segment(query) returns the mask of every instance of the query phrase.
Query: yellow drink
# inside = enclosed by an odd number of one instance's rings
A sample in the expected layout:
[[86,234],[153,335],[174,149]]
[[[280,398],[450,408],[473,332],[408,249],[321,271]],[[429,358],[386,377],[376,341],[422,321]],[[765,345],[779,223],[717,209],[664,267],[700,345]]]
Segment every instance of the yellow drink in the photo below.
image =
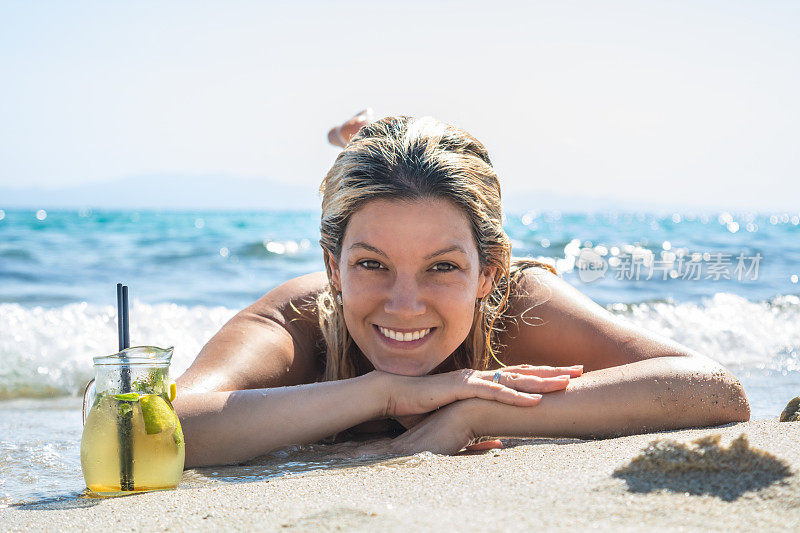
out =
[[[166,397],[154,394],[144,395],[132,394],[137,399],[124,401],[112,395],[99,395],[87,416],[81,442],[81,464],[87,487],[93,492],[108,495],[127,493],[131,490],[123,491],[121,486],[122,466],[126,456],[121,446],[122,441],[131,459],[130,481],[133,485],[133,491],[144,491],[170,489],[176,488],[181,478],[185,456],[185,446],[179,420]],[[131,429],[123,441],[120,435],[120,427],[127,425]]]

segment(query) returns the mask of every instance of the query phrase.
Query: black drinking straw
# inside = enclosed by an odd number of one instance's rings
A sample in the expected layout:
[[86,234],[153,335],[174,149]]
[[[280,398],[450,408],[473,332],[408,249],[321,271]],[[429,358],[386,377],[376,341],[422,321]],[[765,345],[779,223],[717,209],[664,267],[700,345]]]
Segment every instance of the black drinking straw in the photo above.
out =
[[[122,491],[130,491],[134,490],[133,474],[132,469],[133,465],[132,434],[132,410],[119,415],[118,434],[120,449],[120,486]],[[121,352],[129,347],[129,339],[128,286],[117,283],[118,336],[119,348]],[[123,364],[121,370],[121,387],[123,392],[130,392],[131,383],[130,376],[130,368],[127,362],[127,357],[123,357]]]
[[122,284],[118,283],[116,287],[117,289],[117,314],[118,336],[118,351],[120,352],[125,349],[124,344],[123,325],[122,290]]
[[123,349],[127,349],[130,345],[129,334],[129,310],[128,287],[124,285],[122,287],[123,325]]

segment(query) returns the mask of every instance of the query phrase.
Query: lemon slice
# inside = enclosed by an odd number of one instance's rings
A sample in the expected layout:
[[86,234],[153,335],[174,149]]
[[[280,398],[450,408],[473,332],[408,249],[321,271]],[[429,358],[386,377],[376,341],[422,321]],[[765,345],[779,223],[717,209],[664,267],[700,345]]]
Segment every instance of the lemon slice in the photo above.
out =
[[140,402],[145,428],[146,435],[156,434],[174,427],[176,422],[176,416],[165,399],[158,395],[152,394],[150,395],[141,396]]
[[177,389],[176,384],[174,381],[170,381],[169,386],[169,399],[171,403],[175,400],[177,393]]
[[140,396],[138,393],[132,392],[131,393],[119,394],[112,396],[116,399],[122,401],[134,401],[134,402],[139,400]]

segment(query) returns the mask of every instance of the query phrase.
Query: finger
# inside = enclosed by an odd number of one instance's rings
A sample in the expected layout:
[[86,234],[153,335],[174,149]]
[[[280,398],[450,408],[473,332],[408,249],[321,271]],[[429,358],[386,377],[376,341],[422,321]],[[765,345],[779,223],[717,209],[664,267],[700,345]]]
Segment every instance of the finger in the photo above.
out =
[[571,377],[577,377],[583,374],[583,365],[577,365],[565,367],[538,366],[528,365],[516,365],[514,366],[507,366],[500,369],[505,372],[512,372],[541,377],[555,377],[563,375],[568,375]]
[[560,376],[553,378],[542,378],[541,382],[534,385],[534,392],[543,393],[553,392],[563,390],[565,390],[569,384],[570,380],[570,376]]
[[544,393],[563,390],[568,386],[570,379],[570,375],[565,375],[547,378],[532,376],[510,372],[501,372],[499,382],[500,384],[517,391],[531,393]]
[[[476,377],[485,380],[491,381],[520,392],[537,393],[551,392],[565,389],[569,382],[571,376],[568,374],[559,375],[551,377],[542,377],[535,375],[525,374],[512,371],[508,371],[508,369],[517,369],[520,367],[505,367],[496,372],[488,371],[477,373]],[[499,379],[495,381],[495,375],[498,375]]]
[[516,390],[501,383],[488,382],[480,378],[476,378],[473,387],[473,393],[476,397],[484,399],[497,401],[508,404],[520,406],[530,406],[537,405],[541,400],[542,394]]
[[466,447],[466,451],[483,451],[493,449],[502,449],[503,447],[501,440],[490,440],[470,445]]
[[514,372],[542,377],[554,377],[562,375],[568,375],[572,377],[577,377],[581,375],[583,371],[583,365],[565,366],[556,367],[550,366],[516,365],[501,368],[501,370]]

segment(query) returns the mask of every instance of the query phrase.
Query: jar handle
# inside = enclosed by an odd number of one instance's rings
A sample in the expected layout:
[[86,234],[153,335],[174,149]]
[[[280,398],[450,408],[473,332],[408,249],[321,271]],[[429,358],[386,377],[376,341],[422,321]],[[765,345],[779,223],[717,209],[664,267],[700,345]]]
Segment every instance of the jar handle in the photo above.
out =
[[85,387],[83,398],[83,402],[82,417],[83,425],[85,425],[87,416],[90,410],[95,398],[95,379],[90,380]]

